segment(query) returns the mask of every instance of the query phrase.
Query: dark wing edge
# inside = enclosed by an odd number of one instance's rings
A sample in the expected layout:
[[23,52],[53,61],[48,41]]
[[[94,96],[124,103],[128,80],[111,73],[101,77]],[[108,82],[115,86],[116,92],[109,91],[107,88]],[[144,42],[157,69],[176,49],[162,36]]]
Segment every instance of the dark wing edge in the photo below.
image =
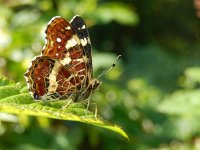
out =
[[84,54],[87,58],[86,66],[88,74],[89,81],[92,77],[93,72],[92,67],[92,52],[90,38],[88,30],[86,24],[82,18],[79,16],[77,15],[73,17],[70,22],[71,26],[77,35],[80,40],[80,43],[84,50]]

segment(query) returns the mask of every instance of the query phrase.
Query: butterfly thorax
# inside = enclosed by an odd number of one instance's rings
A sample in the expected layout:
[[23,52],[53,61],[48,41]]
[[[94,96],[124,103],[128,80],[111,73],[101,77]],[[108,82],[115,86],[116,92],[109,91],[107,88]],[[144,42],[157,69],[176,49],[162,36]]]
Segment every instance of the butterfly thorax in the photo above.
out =
[[91,79],[89,85],[82,91],[75,96],[77,97],[74,97],[74,101],[79,101],[87,99],[92,93],[96,88],[97,90],[97,88],[101,83],[99,80],[95,79]]

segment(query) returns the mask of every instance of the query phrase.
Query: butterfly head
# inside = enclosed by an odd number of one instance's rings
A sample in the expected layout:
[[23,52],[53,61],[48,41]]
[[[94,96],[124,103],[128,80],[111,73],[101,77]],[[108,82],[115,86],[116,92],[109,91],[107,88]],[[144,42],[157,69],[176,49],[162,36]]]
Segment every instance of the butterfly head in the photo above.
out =
[[100,80],[94,79],[91,81],[91,89],[94,90],[103,82],[98,81]]

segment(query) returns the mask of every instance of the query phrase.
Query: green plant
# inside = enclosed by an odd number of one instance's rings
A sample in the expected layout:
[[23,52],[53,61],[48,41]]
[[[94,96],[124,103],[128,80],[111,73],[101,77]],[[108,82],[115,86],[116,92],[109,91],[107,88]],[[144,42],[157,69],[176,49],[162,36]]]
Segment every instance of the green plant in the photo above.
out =
[[18,115],[20,114],[37,116],[46,117],[50,118],[63,120],[76,121],[85,123],[104,128],[108,129],[120,134],[126,138],[128,139],[128,137],[126,133],[118,126],[110,123],[99,116],[95,116],[95,114],[91,111],[87,110],[84,104],[80,102],[81,103],[77,103],[69,104],[66,108],[62,108],[66,103],[66,101],[62,100],[63,101],[47,102],[42,101],[36,102],[34,102],[33,99],[28,92],[24,83],[15,83],[10,81],[6,79],[0,78],[0,111],[3,112],[12,113]]

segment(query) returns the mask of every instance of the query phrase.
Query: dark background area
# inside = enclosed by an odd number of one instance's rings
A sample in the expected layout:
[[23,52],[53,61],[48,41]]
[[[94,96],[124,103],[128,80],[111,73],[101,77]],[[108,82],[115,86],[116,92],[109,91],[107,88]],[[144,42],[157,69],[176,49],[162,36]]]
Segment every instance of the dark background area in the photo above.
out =
[[121,149],[173,149],[198,149],[200,145],[200,125],[199,121],[200,117],[200,92],[199,88],[200,82],[200,17],[199,13],[200,7],[200,0],[191,1],[185,0],[119,0],[115,1],[111,0],[107,1],[103,0],[83,0],[79,1],[69,0],[42,0],[38,1],[32,0],[18,0],[14,1],[8,0],[0,0],[0,75],[16,81],[25,81],[23,74],[27,69],[33,57],[40,54],[44,43],[46,25],[51,18],[58,15],[69,21],[75,15],[80,15],[85,21],[89,30],[93,49],[94,77],[97,77],[103,70],[108,69],[120,53],[122,56],[115,68],[100,79],[103,83],[99,89],[93,93],[92,101],[98,105],[98,113],[106,119],[121,126],[126,131],[130,138],[130,143],[115,133],[107,130],[80,123],[54,120],[39,117],[15,116],[0,114],[0,149],[68,149],[72,150],[79,149],[94,149],[98,150]]

